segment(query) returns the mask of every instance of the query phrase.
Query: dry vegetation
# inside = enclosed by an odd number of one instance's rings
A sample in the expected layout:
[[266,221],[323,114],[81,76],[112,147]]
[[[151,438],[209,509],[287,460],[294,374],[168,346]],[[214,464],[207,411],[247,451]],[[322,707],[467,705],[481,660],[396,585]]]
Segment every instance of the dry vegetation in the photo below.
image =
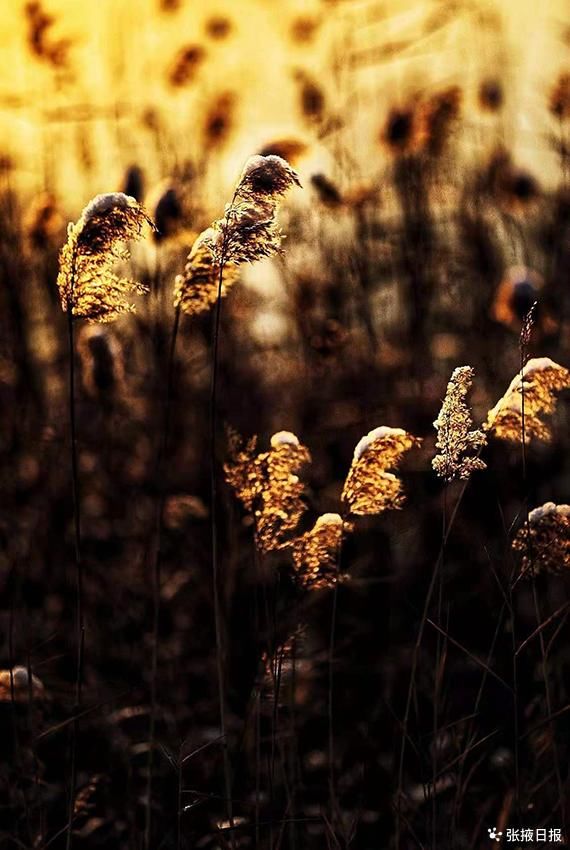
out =
[[[264,138],[238,158],[234,145],[247,104],[246,83],[230,86],[242,16],[212,11],[195,31],[172,33],[185,0],[163,0],[152,9],[156,26],[169,28],[168,55],[158,57],[146,104],[117,102],[109,123],[125,174],[114,182],[93,165],[101,128],[93,103],[74,113],[80,44],[66,29],[67,18],[34,1],[15,13],[27,58],[67,117],[43,115],[38,127],[57,128],[61,152],[77,142],[81,180],[67,184],[70,163],[54,167],[54,136],[46,132],[40,166],[3,154],[0,163],[0,452],[2,471],[0,582],[0,847],[59,848],[321,850],[476,850],[490,846],[488,828],[568,827],[570,499],[570,90],[566,67],[545,83],[535,167],[518,164],[507,77],[480,75],[470,89],[452,81],[385,94],[381,107],[356,97],[344,77],[348,65],[370,75],[451,26],[462,10],[426,12],[414,37],[374,40],[364,52],[356,22],[374,28],[386,12],[368,3],[365,19],[344,16],[344,3],[321,2],[285,13],[275,63],[288,56],[284,100],[294,92],[295,131]],[[324,29],[333,53],[327,75],[308,61]],[[499,18],[489,11],[474,20],[494,44],[504,43]],[[185,96],[195,91],[189,144],[178,134]],[[352,138],[353,120],[374,131],[366,158]],[[228,70],[218,91],[207,85],[210,64]],[[150,96],[155,89],[177,106],[175,119]],[[153,162],[132,155],[153,138]],[[124,109],[137,128],[126,140]],[[221,176],[231,167],[233,190]]]

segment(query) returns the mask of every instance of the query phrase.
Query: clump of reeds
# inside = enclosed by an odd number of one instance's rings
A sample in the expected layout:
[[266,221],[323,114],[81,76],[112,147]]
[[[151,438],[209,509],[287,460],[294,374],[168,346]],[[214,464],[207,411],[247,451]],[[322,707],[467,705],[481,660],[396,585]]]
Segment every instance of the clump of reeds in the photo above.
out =
[[437,433],[436,447],[438,452],[432,461],[432,466],[438,476],[447,480],[468,480],[472,472],[486,468],[486,464],[478,456],[488,440],[481,429],[472,429],[472,417],[466,399],[473,382],[474,370],[470,367],[458,367],[454,371],[448,384],[445,398],[438,417],[434,423]]
[[570,505],[548,502],[528,513],[528,521],[517,533],[512,544],[513,550],[521,555],[521,576],[533,576],[542,573],[562,573],[570,568]]
[[530,359],[513,379],[506,392],[488,414],[483,428],[498,438],[514,442],[521,442],[528,443],[534,438],[548,443],[552,437],[551,429],[542,417],[554,412],[556,404],[556,393],[570,387],[570,371],[546,357]]

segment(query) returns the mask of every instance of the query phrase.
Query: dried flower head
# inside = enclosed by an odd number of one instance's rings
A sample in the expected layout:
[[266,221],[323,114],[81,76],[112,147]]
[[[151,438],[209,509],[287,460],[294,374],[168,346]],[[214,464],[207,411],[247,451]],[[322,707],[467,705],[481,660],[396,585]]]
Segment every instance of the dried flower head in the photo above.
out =
[[523,431],[523,403],[524,405],[524,433],[525,443],[529,443],[534,438],[547,442],[551,440],[551,430],[541,417],[554,412],[556,403],[555,393],[570,387],[570,371],[546,357],[530,359],[519,373],[513,379],[506,392],[489,413],[483,428],[498,438],[521,443]]
[[512,549],[521,555],[521,575],[536,575],[540,573],[560,573],[570,568],[570,505],[557,505],[552,502],[548,502],[530,512],[527,523],[518,532],[512,544]]
[[491,78],[483,81],[480,85],[478,93],[478,97],[479,103],[482,109],[491,112],[496,112],[500,110],[504,102],[503,88],[500,81]]
[[125,368],[121,344],[117,335],[105,328],[95,325],[87,325],[82,328],[78,336],[77,349],[80,358],[82,381],[86,392],[91,396],[102,400],[120,396],[124,390],[125,374]]
[[285,160],[275,155],[264,157],[256,154],[248,159],[237,184],[232,201],[226,208],[224,217],[212,224],[213,236],[207,240],[217,263],[224,265],[227,261],[236,264],[255,261],[281,251],[282,234],[276,222],[278,204],[285,194],[295,185],[301,185],[297,174]]
[[503,278],[498,288],[492,308],[492,315],[495,320],[509,327],[519,327],[537,300],[540,290],[543,285],[543,279],[538,273],[525,266],[515,266],[507,269]]
[[175,88],[183,87],[193,81],[197,73],[199,68],[204,61],[206,56],[206,52],[204,48],[197,44],[190,44],[180,49],[169,71],[168,78],[171,86]]
[[404,500],[400,478],[387,470],[396,469],[405,452],[420,444],[420,440],[401,429],[382,426],[373,430],[359,441],[355,449],[352,463],[345,482],[341,498],[348,513],[355,515],[368,515],[380,513],[385,510],[401,508]]
[[296,539],[291,545],[295,577],[300,586],[307,590],[316,590],[332,587],[344,578],[339,571],[340,552],[346,526],[340,515],[336,513],[327,513],[318,517],[313,528]]
[[221,148],[230,138],[234,125],[234,116],[237,97],[235,93],[230,91],[224,91],[214,98],[205,115],[203,126],[203,136],[205,151]]
[[97,195],[84,209],[76,224],[69,223],[67,241],[60,253],[59,272],[57,281],[63,311],[71,310],[73,316],[96,322],[106,322],[114,320],[122,313],[134,311],[134,306],[126,300],[129,293],[145,293],[147,287],[114,274],[113,267],[117,261],[128,259],[129,255],[126,242],[141,239],[144,224],[153,225],[150,219],[134,198],[118,193]]
[[550,94],[549,103],[549,109],[552,115],[561,121],[567,120],[570,116],[570,73],[560,73],[557,81]]
[[438,476],[447,480],[467,480],[473,471],[485,469],[487,465],[478,457],[487,440],[484,432],[478,429],[471,431],[472,421],[471,412],[465,400],[473,383],[474,370],[468,366],[455,368],[448,384],[444,401],[438,417],[434,423],[437,433],[436,447],[439,451],[432,461],[432,466]]
[[[175,280],[174,299],[174,307],[180,306],[181,311],[188,315],[194,315],[207,311],[216,301],[218,295],[220,267],[211,249],[211,240],[216,238],[218,234],[210,228],[201,233],[194,243],[187,259],[183,274],[177,276]],[[223,269],[221,296],[225,297],[238,276],[237,267],[231,263],[225,262]]]
[[224,466],[226,479],[238,498],[254,518],[256,542],[262,553],[282,548],[288,544],[289,536],[294,532],[306,507],[303,496],[305,488],[297,474],[310,460],[308,449],[301,444],[296,436],[290,432],[279,432],[271,438],[269,451],[255,454],[257,442],[255,438],[244,444],[235,433],[229,432],[230,459]]
[[0,670],[0,702],[8,702],[12,700],[12,694],[15,702],[27,702],[30,696],[35,699],[40,698],[44,695],[45,691],[44,686],[40,679],[32,674],[30,683],[29,674],[27,668],[21,666],[17,666],[10,670]]

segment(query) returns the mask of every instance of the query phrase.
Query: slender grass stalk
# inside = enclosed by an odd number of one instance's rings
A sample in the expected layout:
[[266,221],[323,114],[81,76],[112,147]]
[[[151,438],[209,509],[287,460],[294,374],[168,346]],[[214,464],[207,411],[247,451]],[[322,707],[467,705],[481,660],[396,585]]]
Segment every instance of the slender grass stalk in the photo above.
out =
[[401,807],[403,788],[404,760],[408,732],[408,727],[412,704],[420,649],[428,617],[429,610],[436,586],[439,573],[443,559],[444,549],[448,540],[469,482],[467,479],[462,486],[448,523],[445,535],[432,574],[424,602],[423,610],[413,651],[411,669],[402,724],[402,733],[398,765],[398,783],[397,788],[395,846],[396,850],[400,849],[402,812]]
[[[73,842],[73,824],[77,771],[77,747],[79,728],[79,714],[81,710],[83,681],[85,630],[83,607],[83,568],[81,546],[80,494],[77,449],[77,435],[75,389],[75,355],[72,298],[67,309],[67,320],[69,359],[69,393],[68,397],[71,447],[70,451],[71,459],[72,492],[73,506],[75,571],[76,585],[76,652],[77,652],[74,714],[72,729],[70,780],[66,842],[66,850],[70,850]],[[74,279],[75,256],[73,257],[72,280]]]
[[220,726],[222,741],[226,806],[226,812],[231,831],[230,838],[231,847],[234,845],[232,793],[231,775],[226,726],[226,705],[224,659],[222,627],[222,616],[219,585],[217,487],[216,470],[216,448],[217,398],[219,371],[219,344],[221,320],[223,276],[226,259],[228,237],[226,228],[224,232],[219,266],[218,287],[214,318],[212,354],[213,359],[210,392],[210,475],[211,521],[212,575],[216,648],[216,661],[218,688]]
[[175,353],[181,315],[180,305],[176,309],[171,336],[167,367],[167,386],[164,402],[163,419],[161,441],[157,458],[155,480],[158,486],[158,494],[156,514],[156,528],[153,567],[153,611],[152,634],[151,680],[148,766],[146,794],[145,833],[145,849],[150,850],[152,829],[152,791],[157,708],[157,691],[159,639],[162,539],[164,526],[165,484],[164,466],[168,449],[174,376]]

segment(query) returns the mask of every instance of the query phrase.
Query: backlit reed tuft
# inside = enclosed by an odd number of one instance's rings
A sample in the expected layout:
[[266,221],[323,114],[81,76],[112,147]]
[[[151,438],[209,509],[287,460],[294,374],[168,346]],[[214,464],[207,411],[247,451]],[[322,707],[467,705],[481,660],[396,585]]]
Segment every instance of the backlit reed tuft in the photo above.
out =
[[478,429],[473,430],[471,413],[466,401],[467,396],[471,389],[474,373],[470,366],[455,368],[448,384],[444,401],[438,417],[434,423],[437,433],[436,447],[438,452],[432,461],[432,466],[438,476],[448,481],[469,479],[472,472],[485,469],[487,465],[478,457],[487,440],[484,432]]
[[148,290],[141,284],[119,276],[113,270],[114,263],[128,259],[129,253],[126,243],[141,238],[146,224],[153,228],[151,220],[135,199],[121,193],[110,193],[96,196],[85,208],[77,222],[68,226],[68,238],[60,254],[60,266],[57,282],[63,311],[70,311],[74,318],[83,318],[93,322],[109,322],[126,312],[134,312],[134,307],[127,299],[130,293],[143,294]]
[[388,471],[397,467],[405,453],[420,444],[421,440],[400,429],[383,426],[373,430],[359,441],[355,449],[352,463],[343,488],[341,499],[347,513],[354,515],[374,515],[389,509],[399,509],[404,501],[401,480],[393,473]]
[[[182,312],[188,315],[196,315],[208,310],[214,305],[218,296],[220,266],[215,260],[210,246],[211,240],[216,238],[216,233],[210,228],[201,233],[194,243],[187,259],[183,274],[177,276],[175,280],[174,297],[174,307],[180,307]],[[238,268],[231,263],[225,262],[223,269],[221,296],[225,297],[238,277]]]
[[521,555],[521,575],[531,576],[541,573],[559,573],[570,569],[570,505],[557,505],[552,502],[548,502],[529,513],[528,522],[519,530],[512,543],[513,550]]
[[226,480],[244,506],[254,518],[256,544],[262,553],[284,548],[306,509],[304,498],[305,487],[299,478],[299,471],[310,462],[310,453],[291,432],[282,431],[272,436],[269,450],[255,455],[257,441],[254,437],[244,444],[237,434],[230,432],[230,459],[224,466]]
[[12,698],[16,702],[27,702],[30,698],[37,699],[45,697],[45,690],[44,685],[39,678],[32,674],[30,683],[29,673],[27,668],[22,666],[17,666],[11,669],[0,670],[0,702],[11,702]]
[[341,516],[336,513],[327,513],[318,517],[313,528],[296,539],[291,546],[295,579],[304,590],[318,590],[333,587],[345,578],[340,572],[340,552],[345,531],[349,530]]
[[256,155],[248,158],[236,187],[232,201],[226,208],[224,217],[212,224],[213,234],[209,242],[216,261],[236,263],[251,262],[280,252],[283,235],[277,224],[276,217],[279,202],[294,185],[301,185],[297,174],[285,160],[273,155],[266,157]]
[[523,400],[524,402],[524,440],[527,444],[534,438],[548,443],[552,437],[551,429],[543,420],[542,416],[554,413],[556,402],[556,393],[570,387],[570,371],[546,357],[530,359],[523,368],[513,379],[506,392],[488,414],[484,428],[498,438],[514,442],[521,442],[523,433]]
[[291,187],[300,184],[297,174],[286,161],[277,156],[263,156],[257,155],[248,159],[236,187],[232,201],[226,207],[224,217],[214,222],[211,227],[202,232],[191,249],[183,274],[177,276],[175,283],[174,302],[185,313],[192,315],[206,311],[216,302],[218,295],[225,296],[237,278],[238,273],[237,266],[245,262],[252,262],[279,252],[283,237],[276,221],[278,203]]

